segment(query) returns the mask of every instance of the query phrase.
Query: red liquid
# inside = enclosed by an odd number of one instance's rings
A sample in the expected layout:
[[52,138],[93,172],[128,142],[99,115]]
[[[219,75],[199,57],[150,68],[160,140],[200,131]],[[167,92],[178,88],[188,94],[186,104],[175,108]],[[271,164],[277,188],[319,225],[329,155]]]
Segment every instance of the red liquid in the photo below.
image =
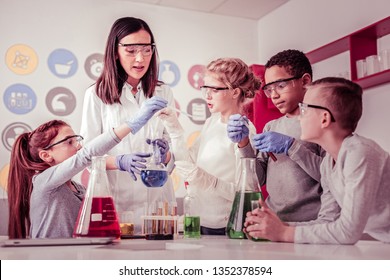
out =
[[[83,207],[80,210],[76,224],[75,231],[73,235],[75,237],[111,237],[120,238],[120,234],[121,234],[113,199],[112,197],[93,197],[90,215],[88,216],[84,214],[85,217],[82,217]],[[84,218],[83,226],[88,226],[88,230],[81,229],[79,223],[81,222],[80,218]]]

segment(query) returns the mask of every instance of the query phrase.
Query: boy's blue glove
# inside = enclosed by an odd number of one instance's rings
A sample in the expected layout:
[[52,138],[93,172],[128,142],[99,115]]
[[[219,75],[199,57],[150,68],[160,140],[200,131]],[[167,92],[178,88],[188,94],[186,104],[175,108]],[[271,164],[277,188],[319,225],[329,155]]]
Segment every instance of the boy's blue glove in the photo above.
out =
[[153,97],[147,100],[142,104],[140,109],[135,115],[133,118],[127,121],[127,125],[131,128],[132,135],[139,131],[156,112],[166,107],[168,102],[163,98],[158,96],[153,96]]
[[291,146],[294,140],[295,139],[286,135],[271,131],[268,131],[263,133],[255,135],[253,138],[253,144],[255,148],[261,152],[283,153],[287,155],[288,150]]
[[164,139],[160,138],[159,138],[152,141],[151,139],[147,139],[146,142],[149,144],[156,144],[159,150],[161,158],[161,162],[164,163],[165,163],[167,155],[168,152],[170,148],[169,145],[168,141]]
[[130,154],[120,155],[116,157],[115,163],[117,168],[122,171],[127,171],[133,179],[135,182],[137,179],[135,173],[140,175],[141,173],[142,172],[138,169],[140,168],[142,169],[146,168],[146,165],[142,163],[146,162],[145,158],[149,157],[152,155],[149,153],[133,153],[135,154]]
[[237,143],[241,142],[244,138],[248,137],[249,133],[248,123],[249,123],[248,119],[246,116],[242,116],[239,114],[235,114],[230,116],[227,125],[227,130],[228,136],[229,138],[232,142]]

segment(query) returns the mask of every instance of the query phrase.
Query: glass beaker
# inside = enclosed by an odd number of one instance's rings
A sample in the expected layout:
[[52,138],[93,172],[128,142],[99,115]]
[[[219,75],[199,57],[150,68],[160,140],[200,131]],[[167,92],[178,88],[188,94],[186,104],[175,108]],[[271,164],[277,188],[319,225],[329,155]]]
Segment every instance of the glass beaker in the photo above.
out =
[[258,201],[262,196],[259,183],[256,172],[255,163],[256,165],[256,158],[241,158],[240,162],[241,170],[239,179],[238,184],[239,189],[236,192],[232,207],[230,214],[229,219],[227,226],[227,234],[229,238],[234,239],[247,239],[247,237],[243,230],[244,228],[244,224],[247,212],[252,211],[253,201]]
[[150,151],[152,155],[149,159],[146,164],[146,168],[141,171],[141,179],[145,186],[150,187],[162,187],[166,182],[168,178],[168,173],[166,168],[162,161],[161,151],[158,145],[158,130],[162,125],[159,119],[153,116],[145,126],[145,139],[147,139],[147,143],[153,148]]
[[106,162],[105,157],[101,156],[92,158],[92,168],[85,196],[81,207],[78,216],[72,237],[109,237],[120,238],[120,228],[117,215],[114,204],[113,198],[110,192],[108,180],[106,172]]
[[197,199],[190,187],[188,182],[185,182],[186,194],[183,200],[183,210],[184,214],[183,227],[184,238],[201,238],[200,223],[200,216],[197,210]]

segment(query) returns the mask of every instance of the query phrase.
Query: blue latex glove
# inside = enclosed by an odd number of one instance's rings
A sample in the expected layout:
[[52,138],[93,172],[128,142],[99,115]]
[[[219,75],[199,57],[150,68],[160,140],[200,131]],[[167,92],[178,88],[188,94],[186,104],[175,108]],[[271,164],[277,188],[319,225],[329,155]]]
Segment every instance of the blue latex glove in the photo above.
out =
[[146,168],[145,162],[146,162],[145,158],[149,157],[152,155],[149,153],[133,153],[135,154],[130,154],[120,155],[116,157],[115,163],[117,168],[122,171],[127,171],[133,179],[135,182],[137,179],[135,175],[136,174],[141,174],[141,172],[139,168],[143,169]]
[[168,102],[163,98],[158,96],[153,96],[153,97],[147,100],[142,104],[140,109],[135,115],[133,118],[127,121],[127,125],[131,128],[132,135],[139,131],[156,112],[166,107]]
[[151,139],[147,139],[146,142],[149,144],[156,144],[159,150],[161,158],[161,162],[164,163],[165,163],[167,155],[168,152],[170,148],[169,145],[168,141],[164,139],[159,138],[152,141]]
[[286,135],[271,131],[268,131],[263,133],[255,135],[253,138],[253,144],[256,149],[262,152],[283,153],[287,155],[288,150],[291,146],[294,140],[295,139]]
[[227,128],[228,137],[232,142],[237,143],[241,142],[244,138],[248,137],[249,133],[248,123],[249,123],[248,119],[246,116],[242,116],[239,114],[235,114],[230,116],[228,121]]

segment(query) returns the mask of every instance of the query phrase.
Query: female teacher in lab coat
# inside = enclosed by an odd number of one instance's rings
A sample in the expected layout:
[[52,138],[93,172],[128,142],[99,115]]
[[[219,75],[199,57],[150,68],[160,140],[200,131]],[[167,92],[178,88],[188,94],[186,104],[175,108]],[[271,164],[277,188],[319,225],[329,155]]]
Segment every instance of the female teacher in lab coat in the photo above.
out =
[[[174,99],[171,89],[158,80],[158,55],[154,37],[147,23],[140,19],[131,17],[124,17],[115,21],[108,36],[104,57],[104,67],[100,76],[95,84],[86,90],[84,99],[81,128],[81,134],[87,142],[107,131],[135,115],[146,100],[154,96],[159,96],[168,101],[168,106],[174,107]],[[125,137],[118,145],[110,150],[109,155],[116,155],[116,164],[119,168],[130,165],[133,172],[107,171],[119,218],[130,213],[133,217],[136,234],[141,231],[141,223],[140,218],[144,213],[146,202],[166,201],[171,202],[175,200],[172,182],[170,177],[162,188],[147,188],[139,178],[140,169],[145,163],[145,154],[141,152],[146,140],[150,135],[146,135],[147,125],[137,134]],[[155,132],[154,139],[167,139],[159,142],[164,163],[169,171],[173,170],[173,157],[169,151],[169,137],[162,128]],[[149,125],[158,122],[157,118],[149,121]],[[134,154],[122,156],[130,153]]]

